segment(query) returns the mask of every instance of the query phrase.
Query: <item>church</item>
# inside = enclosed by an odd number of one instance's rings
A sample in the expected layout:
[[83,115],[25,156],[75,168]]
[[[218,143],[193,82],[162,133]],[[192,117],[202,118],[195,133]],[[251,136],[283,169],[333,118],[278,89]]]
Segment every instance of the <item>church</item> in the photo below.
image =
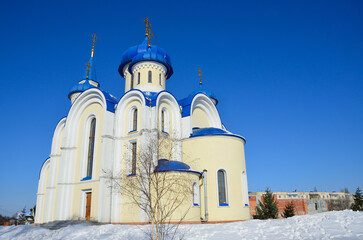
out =
[[218,100],[212,92],[203,88],[200,69],[200,87],[182,99],[176,99],[172,93],[166,90],[167,81],[173,81],[173,69],[170,58],[164,49],[151,44],[152,32],[147,18],[145,39],[138,45],[130,47],[122,54],[118,72],[125,81],[125,90],[121,98],[117,98],[102,89],[96,76],[94,58],[96,37],[94,34],[90,59],[83,77],[70,91],[68,95],[71,105],[67,116],[59,121],[55,128],[49,157],[41,167],[37,195],[35,223],[39,224],[59,220],[90,220],[104,223],[143,224],[151,222],[141,209],[126,204],[125,197],[110,186],[109,178],[115,177],[121,173],[130,178],[136,174],[141,154],[151,142],[157,142],[162,138],[166,140],[173,151],[169,154],[161,154],[154,157],[157,167],[165,172],[177,172],[191,176],[191,195],[181,206],[188,213],[182,220],[186,223],[210,223],[246,220],[250,219],[249,203],[244,148],[246,141],[242,136],[229,132],[222,123],[217,108]]

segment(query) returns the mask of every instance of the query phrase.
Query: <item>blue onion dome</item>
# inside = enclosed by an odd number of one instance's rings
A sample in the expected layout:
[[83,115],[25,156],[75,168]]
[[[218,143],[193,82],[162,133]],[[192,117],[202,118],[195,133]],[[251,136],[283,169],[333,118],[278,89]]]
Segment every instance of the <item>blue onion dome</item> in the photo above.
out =
[[192,97],[198,94],[199,93],[200,93],[207,95],[210,99],[211,97],[211,99],[216,106],[218,104],[218,100],[215,94],[211,91],[204,88],[200,85],[199,89],[196,90],[191,93],[190,96],[192,96]]
[[93,57],[91,57],[89,63],[89,69],[87,72],[87,68],[86,68],[84,76],[81,81],[78,82],[78,84],[74,85],[71,89],[68,95],[68,98],[71,99],[71,95],[75,93],[80,93],[85,91],[91,88],[97,88],[99,87],[99,83],[96,80],[95,65],[94,67]]
[[121,59],[121,63],[119,66],[118,71],[121,76],[124,77],[124,67],[130,63],[128,69],[130,73],[132,66],[139,62],[144,61],[154,61],[163,64],[167,70],[166,75],[166,79],[169,79],[173,73],[173,69],[171,63],[169,55],[167,54],[165,50],[157,46],[153,45],[149,48],[148,45],[148,37],[146,37],[142,43],[138,45],[131,47],[123,53]]
[[71,99],[71,95],[75,93],[78,93],[83,92],[89,89],[93,88],[97,88],[96,86],[92,85],[88,79],[84,79],[86,80],[82,80],[77,84],[72,87],[68,95],[68,98]]

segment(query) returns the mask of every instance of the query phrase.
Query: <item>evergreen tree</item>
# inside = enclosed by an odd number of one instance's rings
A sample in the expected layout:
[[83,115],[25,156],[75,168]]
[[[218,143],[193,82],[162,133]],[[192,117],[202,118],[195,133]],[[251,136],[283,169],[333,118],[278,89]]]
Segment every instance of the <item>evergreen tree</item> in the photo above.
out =
[[18,212],[17,215],[17,223],[18,225],[22,225],[26,223],[25,212],[26,214],[26,208],[24,207],[21,212]]
[[254,217],[256,219],[271,219],[269,218],[276,219],[278,216],[278,207],[273,195],[273,194],[268,187],[264,195],[263,193],[263,202],[259,201],[257,206],[256,209],[256,215],[252,217]]
[[363,211],[363,198],[361,190],[358,188],[360,187],[358,187],[354,195],[354,202],[351,207],[352,210],[355,211]]
[[283,213],[282,214],[281,213],[282,217],[286,218],[295,216],[295,207],[293,201],[292,201],[286,205],[285,206]]

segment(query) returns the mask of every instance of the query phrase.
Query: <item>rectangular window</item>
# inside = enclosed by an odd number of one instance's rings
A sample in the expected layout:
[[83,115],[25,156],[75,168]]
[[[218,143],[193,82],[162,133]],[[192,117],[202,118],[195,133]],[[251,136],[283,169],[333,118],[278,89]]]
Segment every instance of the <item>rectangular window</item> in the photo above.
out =
[[141,72],[138,72],[138,83],[136,84],[140,84],[140,78],[141,80],[140,73]]
[[131,149],[132,152],[130,153],[132,154],[131,157],[131,175],[135,175],[136,173],[136,155],[137,147],[136,142],[132,142],[134,143],[130,143],[132,144]]

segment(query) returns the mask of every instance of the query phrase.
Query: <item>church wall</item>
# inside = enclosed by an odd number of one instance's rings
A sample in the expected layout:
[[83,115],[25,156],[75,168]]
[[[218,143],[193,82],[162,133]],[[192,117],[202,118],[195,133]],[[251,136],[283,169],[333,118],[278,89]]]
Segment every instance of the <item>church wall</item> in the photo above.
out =
[[[72,193],[71,216],[72,219],[84,218],[82,206],[85,208],[83,197],[81,193],[87,190],[92,192],[91,211],[91,219],[97,220],[98,214],[98,194],[99,180],[101,169],[101,157],[102,143],[101,139],[103,128],[104,108],[98,103],[92,103],[84,109],[79,119],[79,122],[77,130],[76,155],[73,167],[74,167],[73,174],[73,181],[74,185]],[[90,119],[94,117],[96,118],[96,128],[94,148],[94,153],[92,173],[92,180],[82,180],[85,176],[85,168],[87,168],[88,141]]]
[[210,123],[207,115],[205,112],[205,111],[198,107],[197,107],[193,110],[192,117],[192,128],[197,127],[201,128],[205,128],[210,127]]
[[[184,173],[185,176],[182,179],[184,182],[186,177],[188,179],[188,183],[187,183],[190,189],[190,191],[186,194],[188,194],[187,198],[180,207],[180,208],[176,209],[176,212],[172,215],[171,220],[172,221],[176,222],[182,219],[187,222],[200,222],[200,205],[198,206],[193,206],[193,199],[192,192],[191,192],[193,181],[200,185],[200,182],[199,175],[188,173]],[[177,179],[178,177],[178,173],[172,173],[170,174],[174,174]],[[184,214],[186,216],[183,218]]]
[[[170,217],[170,222],[177,222],[181,220],[181,219],[186,222],[200,222],[200,206],[193,206],[193,198],[191,190],[193,182],[197,182],[199,184],[200,180],[199,179],[199,175],[191,173],[167,172],[165,179],[177,179],[180,185],[175,185],[171,186],[167,185],[168,189],[169,187],[173,190],[168,192],[177,192],[184,191],[185,196],[178,192],[178,198],[184,200],[180,203],[177,199],[176,203],[181,204]],[[166,194],[164,199],[161,200],[167,202],[172,202],[176,199],[173,194]],[[166,202],[165,204],[166,208],[170,207]],[[186,191],[185,188],[189,188]],[[165,174],[164,172],[160,174]]]
[[[242,172],[246,170],[244,154],[244,140],[235,137],[223,136],[206,136],[204,137],[200,137],[190,138],[183,141],[183,154],[185,155],[184,159],[187,159],[186,155],[192,156],[191,160],[185,161],[194,169],[200,171],[207,170],[207,190],[209,221],[221,221],[244,220],[249,219],[249,207],[243,205],[243,194],[248,194],[248,192],[242,192]],[[219,169],[224,170],[226,173],[227,184],[226,182],[227,189],[226,194],[228,206],[219,206],[218,196],[217,173]],[[204,190],[202,186],[201,196],[202,202],[202,216],[204,216]]]
[[120,221],[122,223],[138,223],[143,222],[141,218],[141,210],[140,209],[130,197],[123,195],[121,195],[121,211],[120,216],[121,214]]
[[[130,142],[136,142],[137,150],[137,155],[136,160],[139,165],[140,157],[140,147],[141,139],[140,134],[136,133],[132,133],[124,138],[122,149],[123,148],[121,159],[122,159],[122,168],[121,172],[117,173],[118,177],[122,179],[123,178],[131,173],[131,151]],[[140,213],[141,211],[139,207],[135,205],[133,200],[126,195],[122,194],[119,188],[115,188],[115,193],[121,197],[120,202],[121,205],[119,214],[120,216],[119,220],[121,223],[125,223],[142,222]],[[118,182],[118,184],[122,184],[122,182]]]

